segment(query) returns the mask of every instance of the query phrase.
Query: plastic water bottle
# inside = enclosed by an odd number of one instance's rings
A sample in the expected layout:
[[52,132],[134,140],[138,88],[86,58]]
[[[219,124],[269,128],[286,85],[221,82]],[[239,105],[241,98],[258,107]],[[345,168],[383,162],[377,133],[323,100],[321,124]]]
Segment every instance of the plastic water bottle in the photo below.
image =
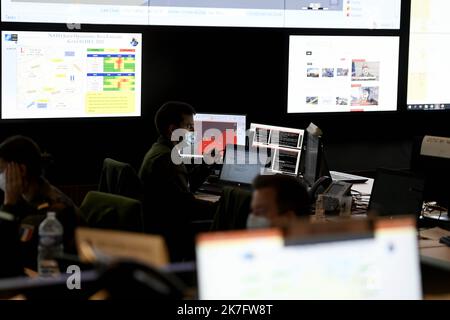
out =
[[39,275],[45,277],[58,275],[60,271],[56,258],[63,253],[63,227],[60,222],[56,218],[56,214],[53,212],[48,212],[45,220],[40,224],[39,229],[38,263],[38,269]]

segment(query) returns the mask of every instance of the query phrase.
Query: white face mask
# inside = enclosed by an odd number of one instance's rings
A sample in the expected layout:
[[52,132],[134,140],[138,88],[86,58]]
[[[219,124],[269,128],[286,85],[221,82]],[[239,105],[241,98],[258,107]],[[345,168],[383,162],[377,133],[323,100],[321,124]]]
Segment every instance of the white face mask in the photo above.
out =
[[186,133],[184,139],[189,145],[194,145],[196,140],[196,137],[195,132],[191,131],[190,131]]
[[4,173],[0,173],[0,190],[5,191],[6,187],[6,180],[5,175]]
[[262,216],[258,216],[253,214],[249,214],[246,225],[247,227],[247,229],[261,229],[270,228],[271,226],[271,221],[267,218]]

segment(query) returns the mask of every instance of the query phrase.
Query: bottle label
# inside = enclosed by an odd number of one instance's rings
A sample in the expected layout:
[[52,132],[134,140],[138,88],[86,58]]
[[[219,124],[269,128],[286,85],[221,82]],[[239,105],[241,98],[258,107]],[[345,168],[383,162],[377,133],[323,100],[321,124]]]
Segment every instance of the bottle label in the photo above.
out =
[[56,246],[62,244],[62,236],[41,236],[40,239],[40,245],[46,247]]
[[43,259],[39,261],[39,272],[40,276],[46,277],[47,276],[56,276],[60,274],[59,266],[57,261],[52,259]]

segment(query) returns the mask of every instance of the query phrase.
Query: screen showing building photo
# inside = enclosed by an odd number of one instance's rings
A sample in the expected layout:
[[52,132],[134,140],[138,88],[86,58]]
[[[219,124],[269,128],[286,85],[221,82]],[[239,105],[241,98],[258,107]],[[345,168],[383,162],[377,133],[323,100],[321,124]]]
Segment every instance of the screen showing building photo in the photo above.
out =
[[399,37],[349,36],[290,36],[288,102],[288,113],[362,112],[367,111],[397,111],[399,56]]
[[106,117],[132,117],[141,115],[141,63],[142,34],[104,33],[44,32],[2,31],[2,119],[65,118]]

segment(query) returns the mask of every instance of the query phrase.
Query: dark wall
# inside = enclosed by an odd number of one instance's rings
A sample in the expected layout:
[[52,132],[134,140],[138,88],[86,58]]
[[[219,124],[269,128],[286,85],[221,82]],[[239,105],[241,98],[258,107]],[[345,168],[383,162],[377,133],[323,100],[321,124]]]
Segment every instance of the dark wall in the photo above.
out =
[[[400,71],[399,112],[391,113],[300,115],[286,115],[288,36],[290,32],[309,34],[350,34],[345,30],[295,30],[236,28],[152,27],[142,26],[82,26],[81,32],[97,31],[106,32],[143,32],[143,72],[142,117],[133,119],[86,119],[62,120],[0,121],[0,141],[10,135],[19,133],[31,136],[47,151],[55,157],[56,163],[53,178],[57,183],[95,183],[98,178],[103,158],[110,157],[129,162],[138,168],[142,157],[156,138],[153,126],[153,116],[158,107],[167,100],[181,100],[189,102],[200,112],[247,114],[249,123],[254,122],[304,128],[313,120],[325,133],[329,165],[333,169],[348,171],[371,171],[380,166],[403,168],[409,167],[410,143],[414,135],[429,134],[450,136],[450,113],[409,113],[405,111],[407,62],[408,21],[404,18],[401,32],[387,32],[392,35],[401,35],[402,46]],[[64,25],[26,24],[2,23],[2,30],[20,30],[67,31]],[[386,32],[368,32],[354,31],[355,35],[380,35]]]

